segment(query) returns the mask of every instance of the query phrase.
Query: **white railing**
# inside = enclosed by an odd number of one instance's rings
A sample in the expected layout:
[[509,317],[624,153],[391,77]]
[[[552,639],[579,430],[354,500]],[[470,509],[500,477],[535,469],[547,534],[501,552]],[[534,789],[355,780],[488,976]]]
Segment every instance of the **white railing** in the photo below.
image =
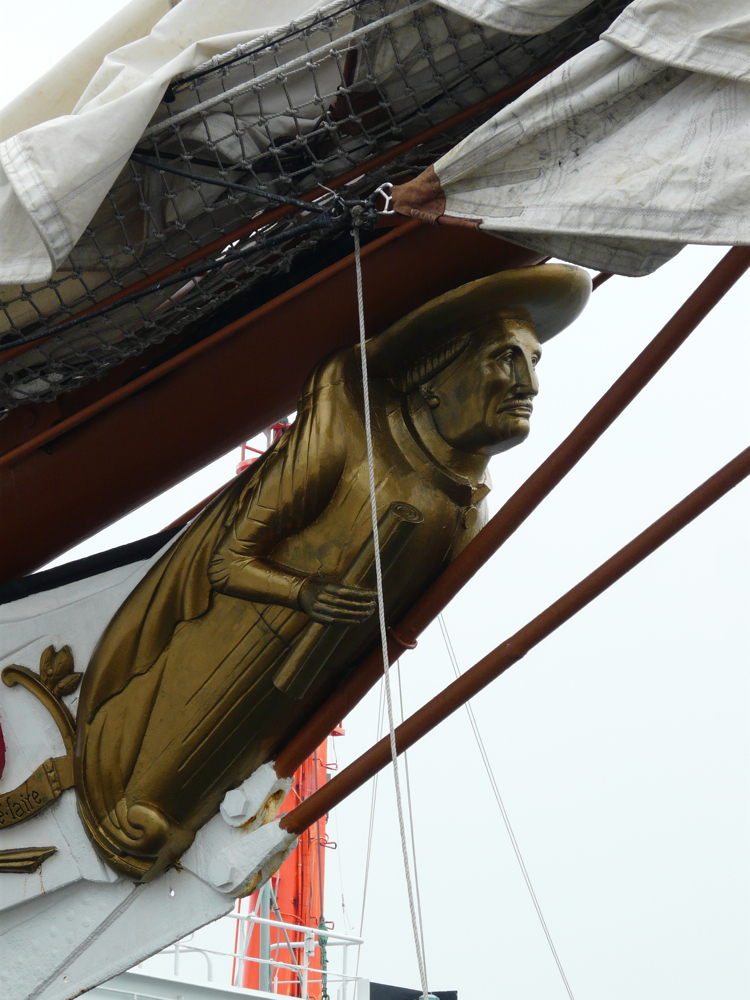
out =
[[[226,973],[221,973],[222,985],[241,986],[246,965],[252,963],[259,967],[260,993],[285,995],[284,987],[299,982],[301,996],[307,1000],[313,988],[318,996],[325,975],[328,996],[333,1000],[354,1000],[355,989],[349,984],[356,984],[358,977],[350,974],[349,950],[362,944],[361,938],[336,933],[328,929],[303,926],[257,915],[234,913],[216,922],[214,929],[233,921],[237,950],[225,950],[194,943],[191,937],[177,942],[159,954],[173,958],[172,969],[174,977],[181,977],[181,967],[188,956],[200,956],[205,962],[205,981],[219,985],[215,967],[220,963],[226,969],[227,961],[231,960],[234,975],[225,978]],[[256,926],[261,936],[260,957],[247,954]],[[321,939],[328,957],[325,968],[320,968],[321,962],[313,963],[314,954],[321,946]],[[341,960],[333,962],[329,949],[337,949],[336,958]],[[271,942],[270,937],[274,929],[278,940]],[[191,979],[195,979],[195,970],[191,968]]]

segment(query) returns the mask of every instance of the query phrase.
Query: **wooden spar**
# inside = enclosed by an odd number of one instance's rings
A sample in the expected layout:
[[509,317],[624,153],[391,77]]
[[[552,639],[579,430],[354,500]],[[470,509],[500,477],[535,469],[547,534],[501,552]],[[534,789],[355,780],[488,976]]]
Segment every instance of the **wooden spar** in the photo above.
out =
[[[528,624],[496,648],[395,729],[397,752],[401,754],[472,698],[548,636],[636,566],[750,474],[750,447],[734,459]],[[290,833],[299,834],[391,762],[390,738],[385,737],[280,820],[281,828]]]
[[[28,573],[257,433],[294,409],[305,377],[325,354],[355,342],[358,329],[353,260],[350,255],[108,394],[21,443],[13,451],[13,463],[0,470],[0,548],[3,552],[0,582]],[[364,248],[362,257],[366,283],[384,292],[367,300],[368,329],[378,333],[421,304],[461,284],[504,269],[535,263],[541,255],[471,229],[447,230],[413,221],[388,230]],[[45,408],[33,405],[26,413],[32,417]],[[66,396],[49,407],[67,405]],[[11,462],[9,453],[0,460],[0,464]]]
[[[562,443],[507,502],[390,633],[389,652],[391,663],[407,649],[414,647],[416,638],[560,482],[653,377],[723,296],[750,267],[750,247],[736,247],[729,251],[650,343]],[[311,718],[277,757],[275,764],[279,776],[291,776],[299,765],[326,737],[333,728],[383,675],[382,658],[379,649],[368,656]]]

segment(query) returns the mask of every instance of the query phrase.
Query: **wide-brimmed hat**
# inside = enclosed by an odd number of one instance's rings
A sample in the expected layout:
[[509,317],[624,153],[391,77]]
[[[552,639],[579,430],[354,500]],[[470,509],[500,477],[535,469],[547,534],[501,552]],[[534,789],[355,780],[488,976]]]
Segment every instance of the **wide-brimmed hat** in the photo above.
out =
[[573,322],[582,311],[590,296],[592,285],[588,272],[577,266],[565,264],[542,264],[534,266],[508,270],[465,284],[426,303],[368,342],[368,367],[372,377],[390,377],[427,353],[437,349],[442,342],[473,331],[488,318],[515,318],[531,322],[540,342],[547,341]]

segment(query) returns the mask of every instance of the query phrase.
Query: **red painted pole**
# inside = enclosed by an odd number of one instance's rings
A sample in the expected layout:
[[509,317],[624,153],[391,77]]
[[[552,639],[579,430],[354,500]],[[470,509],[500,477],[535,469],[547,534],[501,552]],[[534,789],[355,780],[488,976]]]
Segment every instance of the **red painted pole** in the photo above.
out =
[[[390,663],[415,644],[416,638],[473,576],[505,542],[594,444],[750,266],[750,247],[735,247],[728,252],[650,343],[561,444],[505,504],[478,535],[422,596],[392,632],[389,644]],[[357,704],[383,675],[382,658],[379,649],[365,659],[339,687],[277,756],[275,766],[279,776],[291,776],[302,761],[324,740],[335,725]]]
[[[627,573],[750,474],[750,449],[749,447],[528,624],[496,648],[395,729],[397,752],[401,754],[467,702],[539,643]],[[281,819],[281,828],[298,835],[391,762],[390,737],[385,737],[337,775],[323,787]]]

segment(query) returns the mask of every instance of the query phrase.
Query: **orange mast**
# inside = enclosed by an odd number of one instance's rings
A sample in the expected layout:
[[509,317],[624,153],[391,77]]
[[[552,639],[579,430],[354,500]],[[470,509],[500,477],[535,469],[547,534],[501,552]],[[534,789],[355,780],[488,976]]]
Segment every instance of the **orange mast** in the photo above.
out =
[[[326,967],[325,944],[321,947],[320,940],[291,929],[260,923],[250,934],[244,953],[250,961],[243,961],[241,977],[235,975],[235,982],[249,989],[273,992],[292,997],[310,996],[310,1000],[326,1000],[325,977]],[[320,928],[324,925],[325,850],[336,845],[328,840],[326,830],[327,816],[323,816],[301,834],[294,850],[268,885],[249,898],[249,912],[254,911],[263,919],[304,928]],[[326,783],[329,776],[328,749],[326,740],[295,772],[293,784],[281,808],[281,813],[289,812]],[[331,736],[344,735],[340,726],[332,731]],[[306,964],[303,957],[305,947],[308,951]],[[283,966],[269,965],[270,960]],[[308,987],[302,989],[305,977]],[[238,940],[237,952],[242,949]]]

